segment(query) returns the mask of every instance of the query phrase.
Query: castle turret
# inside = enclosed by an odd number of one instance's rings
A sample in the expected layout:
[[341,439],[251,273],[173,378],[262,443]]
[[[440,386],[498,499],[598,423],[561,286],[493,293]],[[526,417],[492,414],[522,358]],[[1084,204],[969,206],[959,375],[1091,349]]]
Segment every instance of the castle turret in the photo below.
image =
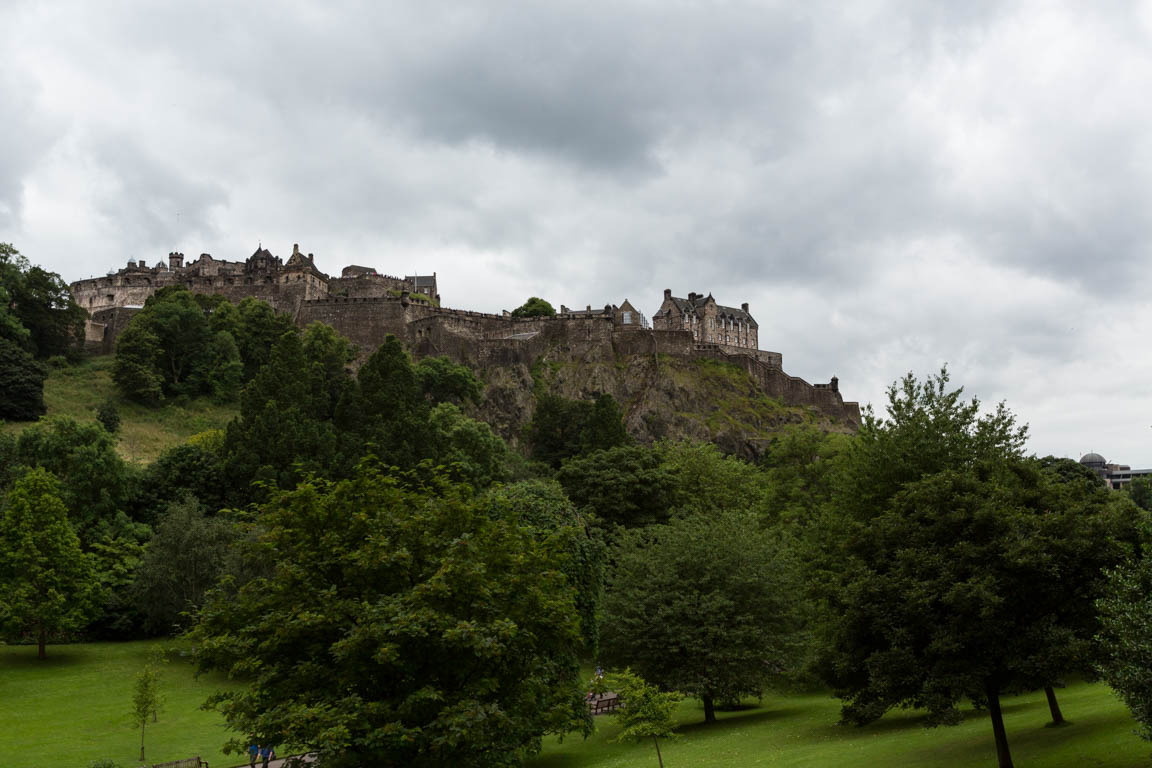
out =
[[169,268],[173,271],[183,268],[184,255],[182,253],[174,252],[170,252],[168,256],[169,264]]

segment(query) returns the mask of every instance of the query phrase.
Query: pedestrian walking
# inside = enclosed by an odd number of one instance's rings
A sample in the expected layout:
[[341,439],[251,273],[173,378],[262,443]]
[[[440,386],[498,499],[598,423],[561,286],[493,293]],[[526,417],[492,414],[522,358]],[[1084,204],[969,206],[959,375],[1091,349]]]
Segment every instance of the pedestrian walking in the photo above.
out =
[[275,759],[275,753],[273,747],[269,746],[260,746],[259,753],[262,760],[261,768],[268,768],[270,760]]
[[259,754],[259,746],[255,738],[253,738],[248,748],[249,759],[250,763],[250,768],[255,768],[257,758]]

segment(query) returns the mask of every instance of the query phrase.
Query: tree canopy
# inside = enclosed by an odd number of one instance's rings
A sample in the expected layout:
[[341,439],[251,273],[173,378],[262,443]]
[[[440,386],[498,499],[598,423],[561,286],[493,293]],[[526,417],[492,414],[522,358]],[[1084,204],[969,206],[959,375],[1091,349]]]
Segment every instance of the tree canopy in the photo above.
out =
[[622,535],[613,553],[605,597],[602,642],[605,661],[614,666],[629,666],[665,690],[678,690],[702,698],[706,723],[715,721],[715,702],[736,702],[744,695],[759,695],[770,681],[788,670],[796,654],[799,591],[795,568],[785,548],[748,513],[729,511],[715,514],[682,516],[667,524],[632,530]]
[[554,532],[545,534],[508,516],[489,516],[464,487],[438,483],[432,488],[414,491],[365,461],[352,479],[331,485],[313,479],[263,505],[257,521],[263,533],[246,556],[276,561],[271,574],[219,595],[203,609],[196,631],[199,667],[243,675],[252,681],[248,688],[219,693],[215,698],[231,728],[269,743],[292,743],[319,754],[319,765],[438,766],[512,765],[539,748],[541,734],[591,727],[577,679],[580,637],[574,588],[560,567],[564,549]]
[[55,478],[43,468],[28,469],[15,483],[7,498],[0,521],[0,624],[11,633],[28,632],[37,640],[39,658],[45,658],[47,640],[52,634],[82,629],[98,610],[98,583],[91,559],[81,551],[79,539],[69,524],[67,510],[60,496]]
[[550,317],[556,315],[555,310],[551,304],[545,300],[534,296],[528,299],[525,303],[511,312],[511,316],[519,318],[542,317]]

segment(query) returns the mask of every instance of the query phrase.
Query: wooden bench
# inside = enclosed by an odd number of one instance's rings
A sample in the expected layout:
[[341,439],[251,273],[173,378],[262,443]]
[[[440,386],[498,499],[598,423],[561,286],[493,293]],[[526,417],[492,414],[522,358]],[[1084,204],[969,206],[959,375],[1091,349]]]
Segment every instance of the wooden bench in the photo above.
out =
[[620,701],[617,693],[607,692],[609,693],[599,694],[588,700],[588,706],[593,716],[614,712],[620,707]]
[[189,758],[161,763],[151,764],[151,768],[209,768],[207,761],[201,760],[199,756]]

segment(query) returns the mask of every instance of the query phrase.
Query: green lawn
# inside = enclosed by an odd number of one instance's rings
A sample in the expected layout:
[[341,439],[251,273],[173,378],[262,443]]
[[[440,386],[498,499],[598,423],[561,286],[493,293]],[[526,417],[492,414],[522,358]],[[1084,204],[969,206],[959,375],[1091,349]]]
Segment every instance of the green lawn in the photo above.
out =
[[[111,377],[113,356],[103,356],[87,359],[78,365],[50,369],[44,392],[49,416],[64,415],[85,423],[95,421],[95,407],[110,397],[117,403],[122,423],[118,436],[118,450],[122,457],[130,461],[150,462],[167,448],[180,443],[198,432],[222,428],[238,413],[235,405],[223,406],[202,397],[182,405],[169,404],[154,408],[127,401],[119,397]],[[18,432],[33,422],[18,422],[4,425],[5,431]]]
[[[838,703],[824,694],[775,694],[742,711],[718,713],[719,723],[705,727],[699,702],[687,699],[679,709],[681,739],[661,742],[666,768],[742,768],[749,766],[836,768],[840,766],[942,768],[994,767],[996,763],[989,721],[984,713],[969,711],[960,726],[926,729],[918,712],[896,712],[865,728],[837,727]],[[133,682],[156,642],[49,645],[49,659],[38,662],[34,646],[0,646],[0,764],[6,768],[85,768],[91,759],[112,758],[125,768],[138,766],[139,732],[129,717]],[[1004,699],[1004,713],[1015,764],[1021,768],[1132,768],[1149,765],[1152,746],[1136,737],[1127,710],[1103,684],[1076,683],[1060,691],[1061,706],[1072,726],[1047,728],[1048,712],[1042,692]],[[238,765],[242,761],[220,752],[230,735],[217,714],[199,709],[209,693],[230,684],[214,674],[195,679],[189,661],[176,656],[161,671],[161,691],[165,699],[158,723],[147,726],[146,745],[148,763],[199,755],[216,768]],[[528,763],[526,768],[624,768],[656,766],[652,744],[611,744],[618,730],[611,716],[597,717],[597,732],[590,738],[547,739],[543,753]]]
[[[997,766],[990,723],[985,713],[968,711],[962,725],[925,729],[920,713],[896,712],[865,728],[836,726],[839,704],[825,694],[806,695],[770,695],[758,706],[735,712],[718,713],[719,723],[705,727],[700,702],[686,699],[679,711],[682,738],[660,744],[666,768],[743,768],[754,766],[821,768],[864,767],[968,768],[974,766]],[[1059,728],[1045,727],[1050,715],[1042,692],[1003,700],[1006,727],[1015,765],[1021,768],[1132,768],[1149,765],[1152,745],[1133,735],[1134,724],[1123,705],[1104,684],[1076,683],[1058,693],[1064,715],[1073,725]],[[629,744],[610,743],[618,731],[611,715],[596,718],[597,732],[586,741],[569,735],[561,744],[553,737],[546,740],[543,753],[527,764],[529,768],[653,768],[657,765],[653,743]]]
[[[95,758],[111,758],[124,768],[138,767],[140,732],[131,722],[132,691],[136,676],[147,661],[149,649],[158,643],[143,642],[49,645],[47,660],[38,661],[35,646],[0,646],[0,764],[6,768],[84,768]],[[147,725],[145,741],[147,762],[159,762],[199,755],[215,768],[237,765],[243,761],[236,756],[223,756],[221,746],[231,736],[218,713],[202,711],[200,706],[212,691],[229,686],[225,679],[208,674],[195,680],[190,662],[175,655],[160,671],[160,692],[164,699],[157,723]]]

